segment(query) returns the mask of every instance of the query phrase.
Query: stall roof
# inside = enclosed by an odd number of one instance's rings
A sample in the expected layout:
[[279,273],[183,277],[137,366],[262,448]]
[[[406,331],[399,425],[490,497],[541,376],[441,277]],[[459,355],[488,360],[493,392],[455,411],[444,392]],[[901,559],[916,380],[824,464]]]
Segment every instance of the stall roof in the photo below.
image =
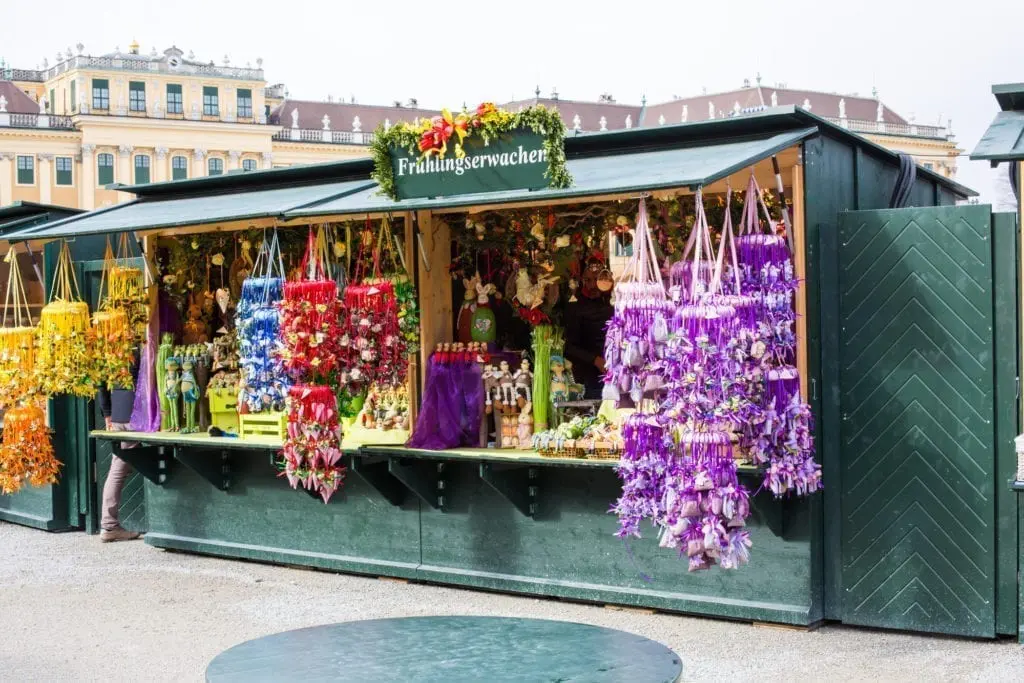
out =
[[1007,111],[1019,111],[1024,110],[1024,83],[1010,83],[1006,84],[996,84],[992,86],[992,93],[996,98],[1002,110]]
[[42,224],[52,222],[83,213],[83,211],[75,208],[31,202],[19,201],[0,208],[0,237],[15,231]]
[[516,190],[424,199],[393,201],[380,195],[372,188],[333,200],[286,212],[285,218],[296,218],[315,215],[352,214],[446,208],[594,196],[707,185],[792,146],[817,133],[817,128],[804,128],[759,138],[735,140],[697,146],[567,159],[568,170],[573,176],[573,186],[566,189]]
[[992,92],[1003,111],[999,112],[985,132],[970,156],[971,160],[989,160],[994,167],[999,161],[1024,160],[1024,82],[1015,84],[997,84],[992,86]]
[[989,160],[993,162],[1012,160],[1024,160],[1024,111],[1003,111],[998,113],[969,157],[975,160]]
[[[595,196],[709,184],[818,133],[843,139],[874,155],[895,161],[896,154],[858,135],[791,105],[743,116],[645,128],[566,136],[566,154],[575,185],[562,190],[512,191],[394,202],[379,195],[369,176],[373,165],[368,158],[118,188],[138,195],[136,200],[43,226],[19,230],[2,237],[13,240],[60,238],[78,235],[206,225],[259,218],[280,219],[512,203]],[[922,167],[917,175],[935,181],[959,197],[975,196],[974,191]]]
[[364,179],[313,185],[304,185],[226,194],[209,194],[187,197],[174,197],[163,200],[142,198],[64,220],[24,229],[6,236],[9,240],[49,239],[82,235],[189,226],[281,216],[290,210],[296,210],[310,204],[332,200],[373,186],[371,181]]

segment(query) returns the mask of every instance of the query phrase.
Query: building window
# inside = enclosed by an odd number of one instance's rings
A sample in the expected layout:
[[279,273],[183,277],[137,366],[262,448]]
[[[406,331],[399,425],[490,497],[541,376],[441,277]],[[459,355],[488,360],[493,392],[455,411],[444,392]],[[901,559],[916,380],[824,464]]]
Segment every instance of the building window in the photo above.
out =
[[219,116],[219,101],[218,88],[210,86],[203,86],[203,116]]
[[208,162],[208,175],[213,176],[222,175],[224,168],[223,160],[218,158],[210,158]]
[[148,184],[150,181],[150,157],[146,155],[137,155],[134,160],[135,172],[135,184]]
[[186,156],[176,156],[172,158],[172,180],[180,180],[187,179],[188,175],[188,164]]
[[934,166],[932,162],[926,162],[923,164],[925,169],[930,170],[934,170]]
[[77,101],[77,90],[76,86],[77,84],[75,80],[71,80],[70,85],[70,112],[76,112],[78,104]]
[[237,115],[241,118],[251,118],[253,115],[253,110],[252,93],[250,89],[237,89]]
[[34,156],[25,156],[17,155],[17,185],[35,185],[34,174]]
[[129,110],[133,112],[146,112],[146,105],[145,82],[132,82],[129,82]]
[[110,101],[109,84],[108,79],[92,79],[92,109],[101,110],[108,110]]
[[257,161],[254,159],[244,159],[242,162],[242,169],[245,171],[253,171],[257,170]]
[[55,89],[50,88],[49,93],[49,98],[47,104],[47,108],[48,112],[52,114],[56,113]]
[[182,86],[179,84],[167,84],[167,112],[170,114],[183,114]]
[[58,156],[55,163],[56,169],[55,181],[57,186],[73,186],[73,159],[70,157],[64,157]]
[[114,158],[113,154],[107,153],[102,153],[97,155],[97,179],[98,185],[103,186],[114,183]]

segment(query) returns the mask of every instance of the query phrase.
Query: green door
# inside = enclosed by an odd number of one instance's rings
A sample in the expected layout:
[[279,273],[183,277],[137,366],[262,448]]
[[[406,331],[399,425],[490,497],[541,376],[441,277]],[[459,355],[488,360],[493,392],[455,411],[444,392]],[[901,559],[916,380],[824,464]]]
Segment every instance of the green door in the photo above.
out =
[[[104,421],[98,401],[88,402],[78,399],[87,410],[83,415],[81,429],[82,438],[87,439],[85,445],[90,463],[89,468],[93,475],[90,479],[90,489],[87,495],[89,509],[86,519],[86,530],[90,533],[99,533],[102,514],[103,489],[113,458],[113,442],[88,439],[88,433],[92,429],[104,429]],[[143,477],[134,470],[125,481],[119,512],[119,521],[122,527],[130,531],[145,532],[147,527]],[[103,261],[87,261],[80,265],[84,271],[82,296],[89,302],[91,310],[95,311],[98,303]]]
[[988,205],[849,212],[839,216],[841,476],[842,542],[842,621],[851,624],[972,636],[995,636],[996,571],[995,363],[993,252],[991,209]]

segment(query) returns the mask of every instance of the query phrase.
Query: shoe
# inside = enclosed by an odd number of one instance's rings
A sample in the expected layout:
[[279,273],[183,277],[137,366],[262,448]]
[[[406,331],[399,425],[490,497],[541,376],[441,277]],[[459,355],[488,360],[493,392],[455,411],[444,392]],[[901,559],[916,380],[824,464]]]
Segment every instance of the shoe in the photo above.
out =
[[111,530],[103,530],[100,534],[100,540],[105,543],[110,542],[127,541],[139,539],[142,535],[139,533],[128,531],[122,528],[119,528]]

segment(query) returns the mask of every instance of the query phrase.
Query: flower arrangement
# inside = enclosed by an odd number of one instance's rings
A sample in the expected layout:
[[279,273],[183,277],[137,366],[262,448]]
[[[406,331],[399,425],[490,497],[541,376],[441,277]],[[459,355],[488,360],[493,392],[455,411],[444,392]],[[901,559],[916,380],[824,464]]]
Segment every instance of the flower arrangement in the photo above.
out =
[[549,165],[546,175],[551,188],[564,188],[572,185],[572,178],[567,169],[564,148],[565,125],[557,111],[538,105],[513,113],[497,108],[493,103],[485,102],[472,111],[464,110],[455,114],[446,109],[439,115],[413,123],[400,122],[388,128],[381,125],[375,132],[371,147],[371,155],[374,160],[373,179],[379,183],[381,193],[393,199],[398,200],[390,152],[394,148],[406,150],[412,155],[446,157],[451,142],[455,158],[465,157],[464,144],[467,139],[480,139],[484,145],[518,130],[528,130],[542,136]]
[[3,436],[0,445],[0,494],[14,494],[27,484],[37,487],[56,483],[61,463],[56,459],[49,429],[46,424],[45,411],[41,403],[32,401],[9,408],[4,415]]
[[137,342],[136,334],[129,322],[126,312],[121,307],[98,311],[94,314],[91,326],[87,332],[87,342],[92,360],[94,379],[100,384],[106,384],[107,388],[134,389],[134,381],[131,371],[132,358]]
[[287,438],[283,449],[282,472],[294,489],[301,484],[306,490],[318,494],[326,504],[344,481],[345,469],[341,464],[341,431],[334,393],[329,387],[298,385],[292,387],[289,392]]

